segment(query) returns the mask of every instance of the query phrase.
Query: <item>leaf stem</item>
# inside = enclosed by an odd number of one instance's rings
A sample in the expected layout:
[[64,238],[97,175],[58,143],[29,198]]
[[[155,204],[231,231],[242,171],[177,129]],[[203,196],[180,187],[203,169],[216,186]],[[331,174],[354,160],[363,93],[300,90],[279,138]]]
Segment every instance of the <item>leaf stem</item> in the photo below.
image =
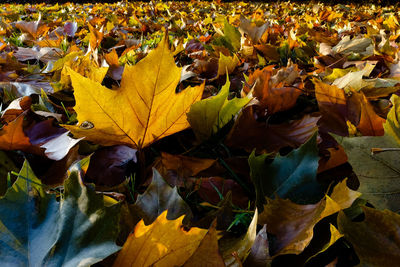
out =
[[384,152],[393,151],[400,151],[400,148],[371,148],[371,155],[373,155]]

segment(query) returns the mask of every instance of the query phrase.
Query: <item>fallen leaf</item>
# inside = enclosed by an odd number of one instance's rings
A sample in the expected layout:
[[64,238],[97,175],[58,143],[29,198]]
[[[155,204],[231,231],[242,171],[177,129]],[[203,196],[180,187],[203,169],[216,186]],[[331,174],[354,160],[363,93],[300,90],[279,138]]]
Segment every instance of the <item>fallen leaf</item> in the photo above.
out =
[[272,124],[256,121],[252,106],[244,109],[235,123],[226,141],[228,146],[243,148],[249,151],[253,150],[255,148],[257,152],[267,151],[268,153],[273,152],[277,152],[284,147],[291,147],[296,148],[305,143],[317,130],[317,122],[321,118],[307,115],[300,119],[286,122],[279,124]]
[[347,55],[353,52],[358,53],[364,57],[373,55],[374,51],[374,45],[373,41],[369,38],[362,37],[350,39],[350,35],[346,35],[348,36],[343,37],[339,43],[335,46],[332,49],[333,52]]
[[371,149],[376,148],[398,148],[399,146],[393,138],[387,134],[381,137],[368,136],[358,137],[343,137],[335,136],[335,138],[340,145],[343,146],[348,158],[348,162],[350,163],[360,182],[360,188],[358,189],[363,195],[363,197],[379,209],[389,209],[395,211],[400,210],[400,185],[399,187],[400,171],[398,167],[400,165],[400,161],[396,151],[392,151],[376,154],[371,154]]
[[331,224],[330,225],[330,240],[322,247],[323,248],[307,260],[308,261],[313,258],[324,252],[329,248],[338,240],[342,237],[343,237],[343,234],[340,233],[336,228],[336,227]]
[[218,232],[216,229],[217,222],[218,221],[214,220],[207,233],[204,237],[199,246],[193,254],[185,263],[183,266],[188,267],[219,267],[224,267],[225,265],[224,261],[219,251],[218,241],[219,237]]
[[156,169],[153,169],[153,177],[151,183],[143,194],[139,195],[134,205],[130,207],[133,210],[141,217],[146,225],[153,223],[162,212],[168,210],[167,219],[172,220],[176,219],[182,215],[186,215],[188,220],[192,215],[190,207],[186,203],[180,196],[178,192],[176,187],[173,188],[168,185],[161,176]]
[[269,26],[269,23],[264,23],[264,24],[260,26],[256,26],[255,23],[251,23],[249,20],[242,16],[241,15],[240,20],[239,30],[242,34],[242,35],[246,34],[250,37],[254,44],[258,43],[264,33]]
[[24,133],[23,128],[25,114],[20,114],[17,118],[3,126],[0,130],[0,149],[5,150],[19,150],[31,152],[41,154],[41,149],[37,147],[32,145],[30,141],[28,136]]
[[369,64],[367,63],[363,69],[355,72],[351,71],[346,74],[342,77],[335,79],[335,80],[332,84],[332,85],[336,85],[338,88],[343,89],[348,89],[350,88],[356,91],[358,91],[369,84],[369,83],[363,80],[363,76],[368,77],[372,71],[375,67],[375,65]]
[[323,185],[316,181],[316,175],[318,164],[317,134],[314,134],[306,143],[299,148],[291,152],[286,156],[283,157],[278,154],[270,165],[265,161],[269,155],[265,154],[256,157],[254,150],[249,157],[249,163],[251,171],[251,178],[255,186],[256,192],[256,201],[257,205],[262,211],[262,206],[265,202],[265,197],[273,198],[276,195],[282,198],[288,198],[294,202],[303,203],[316,203],[323,197],[324,193]]
[[[104,145],[111,145],[124,144],[139,149],[149,145],[159,139],[185,129],[189,126],[186,118],[186,114],[192,104],[200,99],[204,88],[204,84],[193,88],[188,88],[177,94],[175,90],[180,78],[180,68],[176,67],[167,43],[168,39],[164,37],[156,49],[134,66],[126,66],[122,78],[121,87],[117,90],[111,90],[89,79],[85,78],[73,71],[69,70],[74,90],[76,101],[75,109],[78,114],[79,126],[63,126],[79,137],[85,136],[88,140]],[[120,107],[130,107],[121,114]]]
[[350,101],[355,102],[360,106],[360,117],[359,122],[356,126],[362,135],[367,136],[380,136],[384,135],[384,129],[383,124],[386,120],[377,115],[372,106],[362,92],[357,92],[353,91],[350,97]]
[[221,52],[219,57],[218,64],[218,70],[216,78],[217,78],[226,74],[229,74],[233,72],[233,71],[239,63],[239,60],[235,53],[231,58],[230,56],[226,56],[222,53]]
[[236,98],[229,100],[228,99],[230,83],[228,76],[225,84],[217,95],[210,98],[199,101],[191,106],[187,116],[188,120],[198,139],[198,140],[202,141],[206,140],[215,134],[233,118],[251,99],[247,97],[243,98]]
[[348,129],[347,122],[348,112],[347,101],[344,90],[339,88],[336,86],[327,84],[321,81],[314,79],[313,82],[315,86],[315,95],[318,102],[319,109],[322,114],[322,117],[320,121],[320,126],[324,131],[328,132],[332,132],[336,134],[344,136],[348,136]]
[[74,139],[68,136],[69,131],[51,140],[40,146],[40,147],[45,149],[45,153],[48,158],[54,160],[61,160],[67,155],[71,148],[75,146],[79,141],[83,139],[83,138],[78,139]]
[[135,228],[133,233],[129,235],[113,266],[154,266],[182,266],[193,254],[197,249],[207,233],[207,229],[193,228],[186,232],[182,227],[183,216],[175,220],[167,220],[167,211],[165,211],[150,225],[146,226],[143,220],[138,223]]
[[384,131],[391,136],[396,140],[397,144],[400,144],[400,117],[399,119],[400,113],[400,97],[394,94],[393,94],[390,100],[391,100],[393,106],[387,115],[387,119],[383,126],[384,126]]
[[240,50],[241,45],[240,43],[241,35],[237,28],[233,26],[229,23],[227,19],[224,20],[224,25],[223,32],[215,27],[213,24],[215,31],[221,35],[220,37],[215,39],[213,42],[217,44],[222,43],[220,44],[225,45],[232,51],[236,51]]
[[400,238],[398,230],[400,226],[400,215],[396,213],[386,210],[382,211],[373,209],[368,207],[363,207],[365,218],[362,222],[353,222],[348,218],[346,216],[344,212],[340,212],[338,218],[338,223],[339,231],[344,234],[344,237],[351,242],[361,262],[359,263],[363,266],[374,266],[378,267],[383,266],[396,266],[400,260]]
[[271,266],[272,261],[272,257],[270,255],[269,250],[268,235],[267,237],[266,225],[264,225],[262,229],[258,232],[255,240],[252,247],[249,255],[244,263],[244,266],[258,267],[262,267]]
[[273,199],[267,199],[267,204],[264,205],[264,211],[260,214],[258,223],[268,225],[267,231],[275,235],[276,239],[271,243],[271,254],[275,256],[285,254],[299,254],[307,247],[313,237],[313,228],[320,220],[337,212],[351,206],[355,199],[357,199],[361,194],[348,188],[345,180],[336,185],[331,195],[325,197],[315,204],[301,205],[294,203],[288,199],[277,198]]
[[[71,73],[78,73],[83,76],[95,82],[101,83],[103,80],[108,70],[108,67],[99,67],[97,63],[90,59],[89,55],[80,56],[76,57],[75,52],[72,52],[70,58],[67,54],[65,61],[62,61],[58,64],[62,64],[63,67],[60,74],[61,76],[59,81],[60,87],[55,86],[55,91],[59,91],[63,89],[70,89],[72,82],[72,77]],[[87,89],[92,87],[85,87],[86,91]]]
[[[259,100],[261,108],[266,108],[268,114],[273,114],[279,111],[283,111],[289,109],[295,105],[298,98],[302,92],[301,84],[296,84],[295,81],[299,76],[297,65],[293,65],[286,68],[279,69],[276,73],[273,69],[273,65],[265,67],[261,70],[257,70],[249,76],[248,84],[253,85],[254,89],[253,95]],[[245,86],[244,90],[246,93],[250,91],[250,88]]]
[[181,187],[185,186],[186,180],[187,178],[195,176],[202,171],[208,169],[217,162],[213,159],[208,159],[191,157],[180,155],[173,155],[168,153],[162,152],[160,162],[155,164],[155,167],[160,173],[168,182],[169,184]]
[[238,259],[243,262],[249,254],[257,235],[257,229],[258,213],[257,209],[256,209],[252,220],[245,235],[238,239],[226,239],[228,240],[221,239],[220,242],[221,249],[224,261],[226,266],[240,266],[236,259]]
[[118,221],[119,205],[104,207],[103,196],[96,193],[83,185],[78,172],[71,172],[70,176],[64,183],[65,190],[59,203],[55,195],[46,193],[41,183],[33,173],[27,161],[25,161],[17,180],[0,201],[0,217],[1,227],[0,236],[1,242],[0,256],[4,265],[34,266],[41,266],[45,265],[54,266],[64,265],[69,266],[75,266],[90,265],[100,261],[120,249],[114,242],[118,233]]
[[102,186],[113,187],[118,185],[125,181],[127,176],[129,176],[129,165],[137,161],[136,150],[124,145],[120,145],[118,146],[104,147],[97,150],[90,156],[90,161],[88,169],[85,175],[85,182],[93,182],[98,186]]
[[49,29],[49,28],[46,24],[42,24],[41,17],[41,15],[40,15],[37,21],[19,21],[15,23],[15,27],[19,29],[23,32],[27,33],[35,40],[40,36],[46,33]]

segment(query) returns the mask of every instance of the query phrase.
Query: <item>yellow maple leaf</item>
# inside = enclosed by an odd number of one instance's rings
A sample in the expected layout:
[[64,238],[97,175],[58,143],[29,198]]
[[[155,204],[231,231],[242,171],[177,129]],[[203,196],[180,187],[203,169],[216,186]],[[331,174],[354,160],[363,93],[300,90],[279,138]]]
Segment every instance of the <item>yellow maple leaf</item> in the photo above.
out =
[[200,228],[192,228],[186,232],[182,227],[183,216],[175,220],[166,220],[167,211],[165,211],[150,225],[146,226],[143,220],[138,223],[133,233],[128,238],[118,256],[113,266],[129,266],[133,267],[138,266],[182,266],[198,248],[208,231]]
[[164,37],[157,48],[152,51],[143,59],[134,66],[126,65],[122,76],[121,87],[117,90],[110,90],[99,83],[86,78],[73,71],[69,70],[76,101],[75,111],[77,112],[78,125],[73,126],[63,125],[77,137],[84,137],[89,140],[102,145],[109,145],[124,144],[139,149],[149,145],[155,141],[189,127],[186,115],[193,103],[200,100],[204,89],[204,85],[188,88],[178,93],[175,90],[180,80],[181,70],[175,64],[172,53],[168,47],[168,38]]

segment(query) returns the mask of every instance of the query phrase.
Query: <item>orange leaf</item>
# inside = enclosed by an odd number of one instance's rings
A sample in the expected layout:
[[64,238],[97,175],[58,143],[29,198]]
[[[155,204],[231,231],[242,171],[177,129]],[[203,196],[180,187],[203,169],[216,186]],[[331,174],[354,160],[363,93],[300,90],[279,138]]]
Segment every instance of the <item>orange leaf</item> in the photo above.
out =
[[323,82],[318,80],[314,80],[315,89],[315,93],[319,108],[322,115],[321,123],[321,127],[327,131],[332,132],[339,135],[346,136],[348,135],[348,129],[346,121],[347,115],[348,114],[347,103],[346,97],[343,89],[341,89],[336,86],[332,86]]
[[361,112],[359,125],[358,123],[357,128],[361,133],[362,135],[367,136],[384,136],[384,131],[383,124],[386,120],[377,115],[372,106],[367,99],[364,94],[365,93],[360,92],[352,91],[352,98],[354,97],[359,103],[361,107]]
[[0,149],[5,150],[26,150],[31,148],[32,146],[28,138],[23,131],[24,115],[21,114],[14,120],[5,125],[0,131]]
[[[271,114],[289,109],[295,105],[298,97],[302,93],[301,84],[299,86],[293,87],[294,82],[299,76],[297,69],[297,65],[293,65],[286,68],[283,68],[277,71],[272,68],[275,66],[268,66],[261,70],[257,70],[249,76],[249,84],[254,85],[254,95],[260,102],[260,106],[267,109],[268,114]],[[245,88],[245,91],[250,91],[250,88]]]

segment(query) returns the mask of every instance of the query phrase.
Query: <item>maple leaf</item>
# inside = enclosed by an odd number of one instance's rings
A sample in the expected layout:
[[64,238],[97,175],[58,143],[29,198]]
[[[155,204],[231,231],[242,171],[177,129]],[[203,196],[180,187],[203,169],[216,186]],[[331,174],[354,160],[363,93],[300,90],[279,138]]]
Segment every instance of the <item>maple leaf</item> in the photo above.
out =
[[339,231],[344,234],[345,238],[350,241],[360,259],[362,266],[397,266],[400,260],[400,238],[398,230],[400,226],[400,215],[388,210],[381,211],[366,207],[362,207],[365,217],[364,221],[358,222],[352,222],[351,219],[346,216],[344,212],[339,212],[338,221]]
[[207,229],[193,228],[186,232],[182,227],[183,216],[175,220],[167,220],[167,211],[165,211],[150,225],[146,226],[143,220],[138,223],[135,228],[133,233],[129,236],[118,256],[113,266],[154,266],[182,266],[196,250],[207,233]]
[[219,237],[218,232],[216,229],[217,222],[218,221],[214,220],[209,230],[201,242],[197,249],[189,259],[185,263],[184,267],[197,267],[195,266],[201,267],[205,266],[214,267],[226,267],[222,257],[219,252],[218,241]]
[[278,198],[274,199],[267,199],[267,204],[264,205],[264,211],[260,213],[259,220],[259,224],[267,224],[268,227],[267,232],[274,234],[276,238],[271,249],[273,255],[289,254],[292,253],[297,254],[301,253],[310,242],[313,237],[313,228],[320,220],[337,212],[351,206],[355,199],[357,199],[361,194],[348,188],[345,180],[336,185],[330,197],[327,195],[316,204],[299,205],[287,199]]
[[256,238],[257,233],[258,211],[256,208],[254,215],[246,233],[243,236],[236,239],[229,239],[221,240],[221,249],[224,260],[226,266],[238,266],[238,260],[243,261],[247,258],[253,245]]
[[377,137],[373,136],[351,137],[345,137],[335,136],[336,141],[343,147],[348,157],[348,162],[350,163],[360,182],[360,187],[358,190],[362,193],[364,198],[378,208],[384,209],[384,208],[396,211],[400,209],[399,201],[400,199],[399,188],[400,171],[398,167],[400,163],[399,157],[395,155],[396,151],[392,151],[376,154],[371,154],[371,149],[388,148],[399,148],[399,146],[390,135],[386,134],[382,136]]
[[172,220],[177,218],[183,215],[187,215],[185,220],[192,218],[192,213],[189,206],[186,203],[180,196],[176,187],[172,187],[164,181],[163,177],[159,174],[157,170],[153,168],[153,177],[151,183],[143,194],[139,195],[134,205],[130,206],[144,221],[146,225],[151,224],[160,214],[166,210],[168,210],[167,219]]
[[[287,110],[291,108],[295,105],[298,98],[302,92],[301,88],[303,83],[299,84],[295,82],[299,76],[298,68],[297,65],[293,65],[277,70],[279,71],[274,70],[274,66],[270,65],[261,70],[257,70],[249,76],[248,84],[254,85],[254,95],[260,102],[260,106],[267,109],[268,114],[272,114],[281,111]],[[250,92],[250,88],[246,85],[243,90],[247,93]]]
[[62,199],[58,202],[55,195],[46,193],[40,181],[34,174],[27,161],[25,161],[16,181],[3,198],[0,199],[0,223],[1,227],[0,236],[0,256],[2,264],[6,266],[86,266],[97,262],[120,249],[114,242],[118,233],[117,225],[119,218],[119,204],[108,207],[104,207],[103,196],[84,186],[77,171],[72,171],[69,178],[64,183],[65,190]]
[[249,157],[249,163],[251,171],[251,178],[256,188],[256,199],[257,207],[262,208],[262,205],[265,201],[265,197],[273,198],[276,193],[279,197],[288,198],[295,202],[315,202],[321,199],[323,195],[323,188],[322,184],[318,183],[316,179],[318,164],[317,134],[315,133],[308,141],[299,148],[295,150],[283,157],[278,155],[271,164],[266,163],[266,158],[271,155],[265,154],[256,157],[254,151]]
[[235,123],[226,141],[229,146],[243,148],[251,152],[255,147],[257,152],[265,151],[268,152],[276,152],[280,149],[288,146],[296,148],[303,144],[311,137],[313,133],[317,131],[317,121],[321,118],[307,115],[300,119],[282,123],[280,124],[271,124],[263,122],[259,122],[255,119],[255,115],[252,106],[244,109]]
[[198,139],[201,141],[207,140],[211,135],[216,133],[225,125],[251,100],[249,97],[241,98],[236,98],[229,100],[228,99],[230,84],[228,76],[225,84],[217,95],[207,99],[204,99],[192,105],[188,114],[188,120]]
[[387,119],[385,124],[384,125],[384,129],[386,133],[390,135],[396,140],[397,144],[400,144],[400,117],[399,119],[400,113],[400,97],[394,94],[393,94],[391,98],[391,102],[393,103],[393,106],[389,112],[387,116]]
[[[122,78],[121,87],[117,90],[111,90],[102,86],[98,83],[90,80],[71,70],[69,72],[74,90],[76,101],[75,109],[78,115],[79,126],[62,126],[68,129],[75,135],[103,145],[109,145],[124,144],[139,149],[149,145],[159,139],[185,129],[189,127],[186,116],[190,106],[201,98],[204,85],[185,89],[176,95],[175,90],[180,78],[181,69],[176,66],[171,52],[168,48],[168,39],[165,35],[157,48],[149,53],[146,57],[134,66],[126,66]],[[121,108],[127,108],[122,113]]]

